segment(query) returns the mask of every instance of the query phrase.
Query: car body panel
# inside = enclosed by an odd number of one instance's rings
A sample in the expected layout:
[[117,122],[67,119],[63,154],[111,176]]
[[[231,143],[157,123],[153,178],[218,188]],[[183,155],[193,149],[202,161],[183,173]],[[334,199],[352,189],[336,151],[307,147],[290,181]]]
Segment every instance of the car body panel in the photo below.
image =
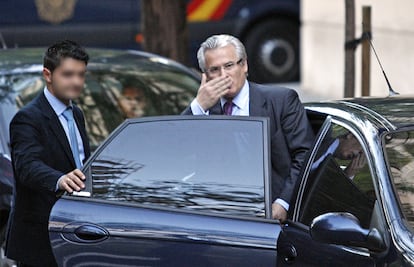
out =
[[[64,197],[56,203],[53,209],[49,227],[51,243],[54,248],[54,253],[60,266],[75,266],[79,264],[86,266],[108,264],[115,266],[135,265],[156,266],[186,266],[190,265],[205,266],[218,266],[222,264],[236,266],[274,266],[276,261],[276,242],[280,227],[277,223],[267,220],[244,220],[200,214],[178,212],[173,210],[135,206],[121,205],[90,200],[79,200],[74,197]],[[105,229],[108,233],[105,240],[93,242],[86,235],[85,240],[76,235],[75,231],[84,225],[91,225]],[[76,214],[66,211],[74,209],[79,210]]]

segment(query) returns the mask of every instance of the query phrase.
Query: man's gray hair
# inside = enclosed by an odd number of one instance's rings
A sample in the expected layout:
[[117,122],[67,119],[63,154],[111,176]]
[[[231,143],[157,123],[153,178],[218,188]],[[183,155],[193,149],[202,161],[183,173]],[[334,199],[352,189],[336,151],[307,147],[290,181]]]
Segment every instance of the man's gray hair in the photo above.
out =
[[240,40],[233,36],[225,34],[220,34],[222,35],[214,35],[210,37],[201,44],[197,54],[198,61],[200,69],[204,72],[206,71],[205,58],[205,53],[207,50],[219,48],[226,46],[230,44],[234,46],[237,54],[238,58],[237,60],[244,59],[248,58],[247,57],[246,51],[244,46],[241,42]]

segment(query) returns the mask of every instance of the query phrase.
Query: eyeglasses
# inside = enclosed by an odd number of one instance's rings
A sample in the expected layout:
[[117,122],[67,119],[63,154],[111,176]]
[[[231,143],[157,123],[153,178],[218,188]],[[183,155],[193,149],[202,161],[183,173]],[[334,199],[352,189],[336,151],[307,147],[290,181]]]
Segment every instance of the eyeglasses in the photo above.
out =
[[222,69],[226,71],[230,71],[234,69],[236,65],[240,65],[243,61],[244,60],[243,58],[235,62],[231,61],[221,66],[215,66],[211,67],[205,71],[205,72],[211,76],[217,76],[220,74],[221,70]]

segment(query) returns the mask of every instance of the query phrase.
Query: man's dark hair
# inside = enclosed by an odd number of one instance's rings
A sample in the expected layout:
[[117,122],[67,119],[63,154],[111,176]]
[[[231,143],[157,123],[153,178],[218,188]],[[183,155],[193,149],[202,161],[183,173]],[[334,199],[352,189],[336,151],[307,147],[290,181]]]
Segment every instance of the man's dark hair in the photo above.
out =
[[44,56],[44,60],[43,64],[44,68],[47,68],[52,73],[60,64],[62,59],[68,58],[72,58],[77,60],[82,61],[87,65],[88,63],[89,57],[85,50],[78,44],[75,41],[66,40],[54,44],[49,47],[46,52]]

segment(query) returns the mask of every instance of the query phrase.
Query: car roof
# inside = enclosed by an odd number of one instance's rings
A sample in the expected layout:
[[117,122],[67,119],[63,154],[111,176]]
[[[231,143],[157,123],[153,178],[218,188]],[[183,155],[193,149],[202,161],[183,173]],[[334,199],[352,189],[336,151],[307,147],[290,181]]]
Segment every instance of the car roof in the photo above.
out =
[[331,101],[313,102],[304,104],[307,110],[343,118],[361,127],[368,121],[377,127],[388,131],[400,129],[406,127],[414,126],[414,121],[413,117],[414,111],[414,96],[407,96],[395,95],[397,96],[381,97],[372,97],[352,98],[348,99]]
[[[109,67],[119,69],[136,69],[137,66],[145,66],[146,70],[161,68],[171,69],[184,72],[197,79],[200,79],[199,75],[194,71],[177,62],[167,58],[157,55],[141,51],[133,50],[117,50],[113,49],[85,48],[91,58],[88,64],[88,69],[107,68]],[[10,49],[0,50],[0,74],[4,75],[4,74],[37,72],[41,72],[43,68],[43,55],[47,48],[14,48]]]

